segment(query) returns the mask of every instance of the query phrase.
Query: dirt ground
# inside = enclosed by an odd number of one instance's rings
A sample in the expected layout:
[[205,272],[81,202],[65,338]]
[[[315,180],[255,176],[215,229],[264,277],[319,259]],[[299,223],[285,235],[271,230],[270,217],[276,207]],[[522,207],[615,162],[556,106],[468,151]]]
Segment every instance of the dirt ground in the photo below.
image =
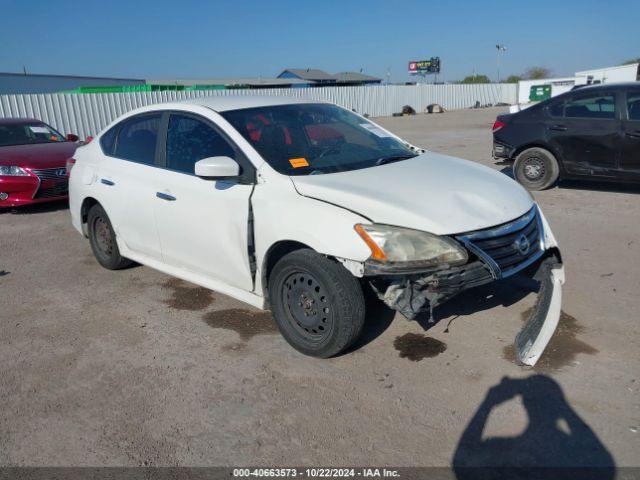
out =
[[[410,322],[381,308],[370,312],[364,338],[351,352],[329,360],[308,359],[290,348],[277,332],[269,314],[141,266],[117,272],[101,269],[92,256],[88,242],[73,230],[65,203],[0,213],[0,464],[51,466],[90,465],[286,465],[333,466],[362,465],[431,466],[508,463],[638,465],[640,457],[640,333],[640,190],[575,183],[535,194],[561,246],[567,273],[561,324],[541,362],[533,371],[514,364],[510,345],[535,297],[526,284],[497,285],[467,292],[436,311],[436,324]],[[381,124],[418,145],[502,169],[491,160],[491,125],[499,109],[379,119]]]

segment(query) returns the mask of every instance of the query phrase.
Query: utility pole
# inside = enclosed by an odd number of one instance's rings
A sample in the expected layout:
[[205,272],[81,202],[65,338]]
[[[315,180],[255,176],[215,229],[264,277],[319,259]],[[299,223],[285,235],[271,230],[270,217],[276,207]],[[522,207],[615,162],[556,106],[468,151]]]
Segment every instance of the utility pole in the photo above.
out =
[[507,48],[504,44],[496,44],[497,54],[497,82],[500,83],[500,54],[506,52]]

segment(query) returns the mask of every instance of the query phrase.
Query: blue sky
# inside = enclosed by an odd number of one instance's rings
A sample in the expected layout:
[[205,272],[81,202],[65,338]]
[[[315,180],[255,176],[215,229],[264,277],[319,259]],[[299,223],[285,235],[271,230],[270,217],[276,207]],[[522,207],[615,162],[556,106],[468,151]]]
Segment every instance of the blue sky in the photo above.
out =
[[285,67],[315,67],[331,72],[350,70],[384,76],[390,67],[392,81],[408,80],[407,63],[412,60],[441,56],[444,80],[460,79],[474,71],[496,78],[496,43],[504,43],[508,49],[502,59],[501,76],[521,72],[529,66],[546,65],[559,77],[578,70],[615,65],[629,58],[640,57],[640,0],[623,0],[612,2],[584,0],[477,1],[324,0],[172,1],[48,1],[0,0],[2,27],[0,31],[0,71],[19,72],[24,64],[29,72],[147,78],[200,78],[226,76],[275,76]]

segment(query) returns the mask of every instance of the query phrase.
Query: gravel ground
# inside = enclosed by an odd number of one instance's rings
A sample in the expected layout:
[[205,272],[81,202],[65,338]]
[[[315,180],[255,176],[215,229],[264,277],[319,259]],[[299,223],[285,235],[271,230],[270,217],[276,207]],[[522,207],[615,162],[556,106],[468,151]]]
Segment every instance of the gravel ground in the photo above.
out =
[[[87,242],[72,229],[65,203],[0,213],[0,464],[50,466],[91,465],[367,465],[426,466],[460,464],[512,463],[638,465],[640,424],[638,318],[640,310],[640,190],[575,183],[535,194],[560,242],[567,270],[562,322],[541,362],[533,371],[514,364],[510,345],[535,297],[524,284],[491,286],[467,292],[437,311],[437,323],[410,322],[381,308],[370,312],[365,338],[349,353],[330,360],[317,360],[298,355],[277,333],[271,316],[233,300],[141,266],[113,273],[97,266]],[[381,124],[421,146],[503,169],[492,161],[490,127],[498,108],[379,120]]]

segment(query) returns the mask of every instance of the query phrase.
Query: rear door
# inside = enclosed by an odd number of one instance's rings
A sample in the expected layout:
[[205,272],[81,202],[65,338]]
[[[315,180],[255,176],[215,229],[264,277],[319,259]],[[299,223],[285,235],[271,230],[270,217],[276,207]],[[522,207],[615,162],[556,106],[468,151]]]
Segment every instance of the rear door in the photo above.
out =
[[114,127],[113,137],[108,144],[103,146],[106,156],[100,166],[98,174],[98,186],[103,205],[110,218],[119,241],[123,241],[129,249],[137,253],[159,260],[161,259],[160,245],[156,228],[153,209],[155,201],[155,174],[158,170],[157,161],[158,137],[162,112],[153,112],[130,117]]
[[626,178],[633,180],[640,180],[640,88],[628,90],[625,95],[624,104],[625,110],[622,123],[623,137],[621,140],[620,165],[621,174]]
[[249,203],[253,185],[238,178],[219,180],[206,179],[195,176],[193,167],[197,161],[208,157],[225,156],[233,158],[245,169],[250,168],[241,151],[229,141],[223,133],[208,120],[202,117],[182,112],[174,112],[166,119],[165,150],[163,154],[164,168],[160,169],[154,208],[164,263],[219,281],[231,286],[251,291],[253,286],[248,250]]
[[564,167],[568,173],[581,175],[612,176],[616,174],[617,166],[618,147],[620,135],[620,122],[616,106],[616,93],[612,91],[600,91],[577,92],[561,101],[551,104],[548,110],[549,116],[546,127],[547,141],[555,152],[559,154]]

